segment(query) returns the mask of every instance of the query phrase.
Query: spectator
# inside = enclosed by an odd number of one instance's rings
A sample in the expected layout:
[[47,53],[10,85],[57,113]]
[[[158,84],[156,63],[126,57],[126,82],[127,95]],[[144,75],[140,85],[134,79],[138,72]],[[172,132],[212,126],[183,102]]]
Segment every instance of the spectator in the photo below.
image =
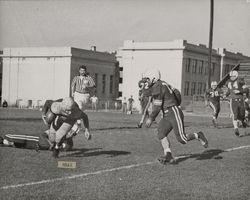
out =
[[128,113],[126,114],[132,114],[133,105],[134,101],[132,94],[128,100]]
[[98,110],[98,97],[94,95],[90,98],[90,99],[92,103],[92,111],[93,111],[97,112]]
[[127,101],[125,96],[122,102],[122,112],[126,114],[127,112]]

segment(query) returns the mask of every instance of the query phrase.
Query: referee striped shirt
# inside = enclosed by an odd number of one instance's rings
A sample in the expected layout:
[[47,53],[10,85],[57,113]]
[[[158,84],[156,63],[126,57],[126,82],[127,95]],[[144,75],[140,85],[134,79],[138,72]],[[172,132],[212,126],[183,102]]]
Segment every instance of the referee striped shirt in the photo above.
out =
[[72,81],[71,85],[71,89],[72,93],[76,92],[81,93],[87,93],[91,92],[88,90],[93,87],[95,87],[95,83],[91,76],[87,75],[85,76],[75,76]]

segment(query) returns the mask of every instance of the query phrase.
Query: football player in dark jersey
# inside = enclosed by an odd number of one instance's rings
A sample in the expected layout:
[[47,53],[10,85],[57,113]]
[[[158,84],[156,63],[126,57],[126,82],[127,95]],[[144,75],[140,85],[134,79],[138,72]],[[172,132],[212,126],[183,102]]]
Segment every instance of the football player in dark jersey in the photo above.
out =
[[246,133],[246,127],[247,125],[245,119],[245,110],[244,93],[248,92],[247,91],[246,88],[243,87],[245,84],[243,79],[239,79],[238,76],[238,72],[236,71],[231,71],[229,75],[230,75],[230,79],[227,84],[226,87],[227,85],[228,90],[226,94],[230,100],[230,105],[232,120],[233,120],[234,132],[236,136],[240,136],[240,134],[238,126],[239,121],[243,122],[242,123],[242,125],[245,130],[245,135]]
[[212,118],[212,122],[215,128],[216,126],[217,128],[217,120],[220,110],[220,99],[223,95],[223,92],[221,88],[217,88],[217,84],[218,85],[216,81],[212,81],[211,84],[211,88],[207,89],[204,96],[205,98],[205,102],[206,106],[209,106],[213,111]]
[[[49,129],[46,132],[50,135],[55,135],[55,145],[53,151],[53,155],[54,157],[58,157],[59,153],[59,151],[65,140],[68,139],[68,140],[74,136],[74,134],[78,133],[81,126],[81,124],[78,124],[78,120],[82,120],[85,128],[85,136],[88,140],[91,139],[91,135],[89,131],[89,122],[88,117],[84,112],[80,110],[78,106],[71,97],[66,97],[66,98],[54,101],[48,100],[45,104],[43,109],[42,110],[43,113],[42,116],[44,123],[48,125]],[[73,141],[71,142],[72,144],[70,145],[73,145]]]
[[186,134],[184,128],[184,116],[182,111],[179,107],[181,100],[181,96],[179,91],[160,79],[160,71],[155,69],[147,70],[144,76],[148,78],[149,85],[152,89],[153,107],[152,112],[146,122],[146,126],[149,128],[156,117],[161,110],[163,112],[163,116],[160,121],[158,125],[158,138],[161,142],[162,148],[163,146],[164,155],[158,158],[158,161],[163,164],[169,163],[173,164],[177,163],[176,159],[172,155],[170,147],[170,142],[168,138],[168,135],[171,131],[173,129],[176,137],[179,142],[185,145],[188,141],[196,139],[200,141],[204,148],[208,148],[208,142],[205,136],[201,131],[193,133]]
[[149,117],[149,108],[152,102],[151,89],[148,85],[148,83],[147,78],[141,78],[143,79],[138,82],[139,90],[139,99],[141,107],[141,111],[142,115],[141,119],[138,125],[139,128],[141,128],[143,124],[145,119]]

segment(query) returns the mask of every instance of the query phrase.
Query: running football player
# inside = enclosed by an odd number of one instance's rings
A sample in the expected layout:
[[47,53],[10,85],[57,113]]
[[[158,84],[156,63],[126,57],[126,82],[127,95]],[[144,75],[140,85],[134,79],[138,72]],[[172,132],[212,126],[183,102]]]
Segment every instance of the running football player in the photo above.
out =
[[207,106],[209,106],[213,111],[212,118],[212,122],[214,127],[217,127],[217,120],[220,110],[220,99],[223,95],[223,92],[221,88],[217,88],[217,84],[218,85],[216,81],[212,81],[211,84],[211,88],[207,89],[204,96],[205,100],[206,107]]
[[238,126],[240,120],[244,129],[244,133],[246,134],[246,128],[247,124],[245,120],[245,111],[244,92],[245,94],[247,92],[246,88],[243,87],[245,84],[243,79],[239,79],[238,76],[238,72],[236,71],[231,71],[229,75],[230,77],[230,79],[227,84],[228,92],[227,90],[226,96],[228,96],[230,100],[230,105],[231,113],[234,129],[234,133],[236,136],[240,136],[240,134]]
[[170,146],[170,142],[168,138],[168,135],[171,131],[173,129],[177,139],[180,143],[185,144],[189,141],[196,139],[200,141],[204,148],[208,148],[208,142],[205,136],[201,131],[193,133],[186,134],[184,128],[184,116],[182,110],[178,107],[181,103],[181,96],[179,91],[171,86],[166,82],[160,79],[161,75],[159,70],[153,69],[146,71],[145,75],[148,79],[148,85],[152,88],[153,108],[152,112],[146,122],[146,126],[150,127],[152,123],[161,110],[163,112],[163,116],[160,121],[158,125],[158,139],[160,140],[163,150],[164,155],[158,158],[158,161],[163,164],[169,163],[174,165],[177,161],[173,156],[171,152]]

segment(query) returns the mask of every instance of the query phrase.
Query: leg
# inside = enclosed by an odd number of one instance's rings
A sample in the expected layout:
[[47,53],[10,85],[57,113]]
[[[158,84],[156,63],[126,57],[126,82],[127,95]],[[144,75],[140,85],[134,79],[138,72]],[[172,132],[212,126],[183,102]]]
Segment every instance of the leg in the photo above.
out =
[[159,162],[163,164],[169,163],[171,164],[175,164],[176,162],[176,161],[173,157],[171,152],[170,143],[169,138],[168,140],[168,135],[171,131],[172,130],[172,126],[170,122],[166,119],[162,118],[159,123],[158,130],[158,139],[160,140],[163,150],[163,156],[160,156],[158,159]]
[[56,132],[56,136],[55,141],[56,144],[54,149],[53,152],[53,157],[57,158],[59,154],[60,146],[62,145],[63,139],[66,135],[71,129],[73,125],[68,123],[66,123],[64,122],[61,126]]
[[173,117],[171,117],[171,122],[177,139],[180,143],[185,144],[189,141],[196,139],[200,141],[203,147],[207,148],[208,146],[208,142],[206,138],[202,132],[185,134],[184,125],[184,117],[183,113],[177,106],[171,108],[173,114],[171,114],[175,116]]
[[230,107],[232,118],[232,120],[234,128],[234,132],[236,136],[240,136],[238,125],[238,102],[233,99],[231,99],[230,102]]

